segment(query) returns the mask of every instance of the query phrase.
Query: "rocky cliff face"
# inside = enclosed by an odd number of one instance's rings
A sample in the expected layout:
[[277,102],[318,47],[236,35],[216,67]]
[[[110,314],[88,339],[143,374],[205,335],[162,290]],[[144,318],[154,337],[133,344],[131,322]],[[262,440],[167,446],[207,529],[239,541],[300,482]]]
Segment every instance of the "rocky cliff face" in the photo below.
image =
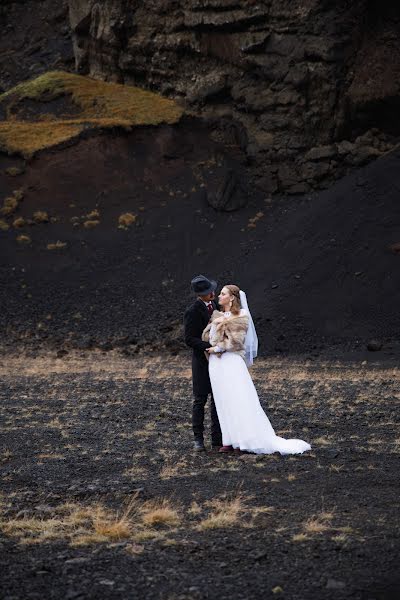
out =
[[67,0],[21,0],[17,1],[1,0],[0,6],[0,93],[6,91],[22,81],[38,75],[48,70],[61,69],[70,70],[74,68],[74,56],[72,51],[71,32],[68,19],[68,9]]
[[393,147],[400,133],[398,110],[400,102],[400,10],[395,1],[359,0],[339,3],[328,0],[272,0],[239,2],[235,0],[105,0],[69,0],[70,15],[77,69],[92,76],[142,85],[182,99],[188,108],[217,123],[222,136],[229,130],[243,146],[259,185],[267,191],[307,192],[310,188],[324,187],[351,168],[365,163]]

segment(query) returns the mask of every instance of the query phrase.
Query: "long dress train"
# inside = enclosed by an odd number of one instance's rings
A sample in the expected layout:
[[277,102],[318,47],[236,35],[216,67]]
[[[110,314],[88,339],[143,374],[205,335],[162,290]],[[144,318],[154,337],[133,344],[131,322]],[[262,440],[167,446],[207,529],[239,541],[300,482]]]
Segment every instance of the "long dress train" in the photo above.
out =
[[[223,444],[258,454],[268,454],[276,452],[283,454],[297,454],[312,449],[309,443],[299,439],[287,439],[277,436],[268,418],[260,404],[259,398],[246,364],[240,353],[227,351],[219,357],[214,354],[210,354],[209,365],[209,374],[215,403],[222,432]],[[213,325],[210,332],[210,340],[212,344],[213,330]]]

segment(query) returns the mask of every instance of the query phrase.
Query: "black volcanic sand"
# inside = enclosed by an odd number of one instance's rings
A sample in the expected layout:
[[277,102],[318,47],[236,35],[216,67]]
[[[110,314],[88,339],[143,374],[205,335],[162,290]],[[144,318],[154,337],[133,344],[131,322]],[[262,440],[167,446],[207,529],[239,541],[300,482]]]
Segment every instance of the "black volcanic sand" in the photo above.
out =
[[[153,598],[166,599],[261,599],[279,597],[302,600],[344,598],[386,600],[398,598],[399,506],[399,433],[395,418],[399,397],[399,372],[390,366],[287,359],[262,359],[253,370],[262,402],[277,432],[287,437],[297,436],[312,442],[312,452],[293,457],[241,455],[195,454],[191,451],[190,409],[191,397],[190,373],[187,361],[157,357],[147,361],[94,352],[86,355],[71,354],[62,360],[47,357],[3,359],[1,365],[2,530],[0,567],[3,599]],[[106,509],[121,514],[134,497],[138,509],[128,520],[128,538],[93,540],[93,527],[81,515]],[[143,510],[154,500],[166,500],[178,515],[176,523],[143,525]],[[225,503],[236,499],[236,520],[228,526],[205,527],[206,519]],[[72,509],[77,520],[73,529],[62,518]]]
[[[344,179],[330,189],[312,196],[271,199],[255,189],[247,174],[244,155],[237,146],[214,141],[212,124],[200,124],[198,120],[186,118],[176,127],[142,128],[127,134],[92,137],[70,147],[41,154],[27,164],[25,173],[14,177],[6,173],[7,167],[22,165],[20,160],[0,155],[0,199],[20,188],[26,193],[13,218],[8,218],[11,229],[0,232],[0,325],[5,352],[27,346],[34,351],[45,344],[56,349],[97,346],[123,346],[127,352],[136,352],[142,343],[148,348],[169,347],[173,352],[182,347],[181,316],[190,299],[189,279],[200,272],[216,278],[220,284],[235,282],[248,292],[249,303],[254,315],[264,353],[307,351],[336,345],[342,349],[363,347],[372,337],[382,341],[389,352],[400,332],[400,292],[399,277],[400,255],[390,248],[400,241],[400,149],[393,152]],[[230,169],[236,171],[246,207],[234,212],[217,212],[207,204]],[[13,228],[13,219],[20,216],[30,220],[35,210],[45,210],[52,219],[51,223]],[[118,228],[119,215],[128,212],[137,216],[136,222],[127,229]],[[94,208],[99,211],[98,225],[89,230],[82,225]],[[17,243],[16,237],[21,234],[30,236],[31,244]],[[49,251],[46,245],[60,241],[67,246]]]

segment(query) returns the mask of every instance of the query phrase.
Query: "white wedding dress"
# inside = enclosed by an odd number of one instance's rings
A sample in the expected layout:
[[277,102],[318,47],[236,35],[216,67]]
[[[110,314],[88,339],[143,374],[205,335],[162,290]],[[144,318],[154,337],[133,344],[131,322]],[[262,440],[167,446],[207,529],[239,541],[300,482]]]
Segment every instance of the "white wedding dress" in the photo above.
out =
[[[311,449],[311,445],[301,439],[285,439],[276,435],[270,422],[260,404],[258,395],[244,359],[239,353],[226,351],[219,357],[215,354],[210,354],[209,363],[209,372],[213,395],[222,433],[223,445],[230,446],[258,454],[268,454],[276,452],[283,454],[298,454]],[[215,332],[215,324],[211,324],[210,337],[210,345],[216,345]],[[224,317],[229,317],[231,312],[224,312]],[[246,314],[245,310],[241,308],[241,314]]]

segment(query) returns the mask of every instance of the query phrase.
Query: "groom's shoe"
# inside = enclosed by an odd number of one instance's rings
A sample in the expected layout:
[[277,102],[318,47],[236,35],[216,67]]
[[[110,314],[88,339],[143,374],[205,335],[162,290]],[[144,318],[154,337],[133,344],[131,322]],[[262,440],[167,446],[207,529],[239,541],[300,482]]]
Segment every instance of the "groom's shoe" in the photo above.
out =
[[200,452],[205,451],[204,441],[201,439],[195,439],[193,443],[193,448],[196,452]]

